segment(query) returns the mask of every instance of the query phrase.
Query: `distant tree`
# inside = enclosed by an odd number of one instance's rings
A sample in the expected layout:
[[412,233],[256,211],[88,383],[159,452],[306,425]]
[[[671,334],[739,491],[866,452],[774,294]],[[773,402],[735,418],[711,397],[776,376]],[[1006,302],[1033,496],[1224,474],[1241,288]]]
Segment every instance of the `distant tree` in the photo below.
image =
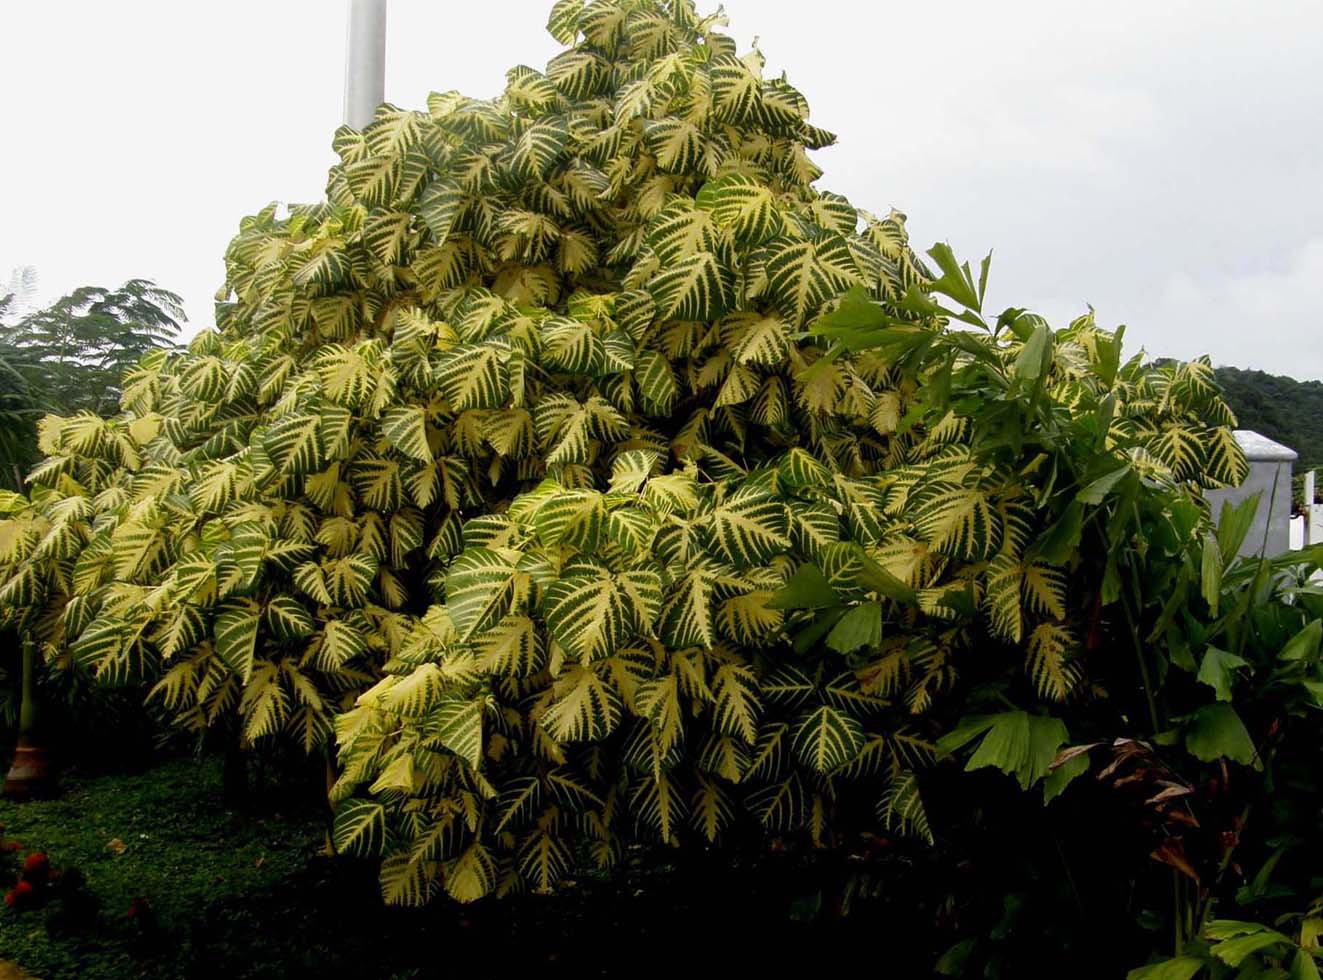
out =
[[38,278],[36,268],[30,265],[12,268],[6,286],[0,288],[0,296],[5,297],[6,303],[0,306],[0,320],[7,315],[13,317],[22,316],[31,310],[33,301],[36,295]]
[[[17,490],[21,489],[23,473],[35,458],[34,426],[36,420],[42,413],[41,401],[34,389],[34,378],[41,372],[30,352],[12,343],[5,322],[19,304],[20,296],[13,291],[0,296],[0,487]],[[10,285],[14,285],[15,277],[11,276]]]
[[121,374],[150,350],[173,347],[183,316],[180,297],[143,279],[133,279],[115,289],[87,286],[75,290],[44,309],[25,312],[34,278],[30,268],[11,274],[7,295],[0,295],[0,487],[22,491],[24,474],[36,458],[35,422],[47,411],[65,415],[86,411],[103,415],[118,411]]
[[5,330],[0,339],[31,352],[37,362],[40,387],[63,414],[87,410],[99,415],[118,410],[121,374],[151,350],[173,346],[184,316],[181,298],[145,279],[134,279],[113,290],[91,286],[79,288],[47,307],[27,315]]

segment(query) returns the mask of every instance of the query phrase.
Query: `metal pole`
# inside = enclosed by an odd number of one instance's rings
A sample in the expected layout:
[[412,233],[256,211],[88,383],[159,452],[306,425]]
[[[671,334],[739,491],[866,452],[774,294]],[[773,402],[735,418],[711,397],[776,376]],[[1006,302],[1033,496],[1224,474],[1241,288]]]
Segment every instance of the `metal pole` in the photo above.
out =
[[1309,546],[1320,542],[1314,540],[1313,529],[1316,506],[1314,502],[1315,492],[1315,471],[1311,469],[1305,473],[1303,484],[1304,498],[1304,545]]
[[386,10],[386,0],[349,0],[349,13],[345,64],[344,123],[356,129],[361,129],[373,120],[376,107],[384,101]]

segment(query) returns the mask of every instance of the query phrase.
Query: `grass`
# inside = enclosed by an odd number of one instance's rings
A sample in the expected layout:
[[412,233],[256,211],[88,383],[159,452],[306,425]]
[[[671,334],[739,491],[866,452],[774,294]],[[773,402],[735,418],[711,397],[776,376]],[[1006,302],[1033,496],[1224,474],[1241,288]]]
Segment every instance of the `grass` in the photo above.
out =
[[[373,863],[324,857],[325,810],[318,802],[317,779],[276,782],[254,793],[254,810],[228,808],[221,803],[221,767],[212,760],[172,760],[141,774],[67,778],[62,798],[19,805],[0,801],[4,838],[22,841],[23,851],[44,850],[56,868],[79,867],[101,907],[94,923],[78,932],[49,931],[41,909],[18,912],[0,906],[0,961],[7,959],[43,980],[133,978],[340,978],[398,980],[452,975],[462,967],[497,976],[518,968],[603,976],[626,972],[652,973],[665,962],[690,970],[701,961],[705,972],[729,961],[746,971],[763,963],[783,972],[794,959],[824,967],[876,949],[879,921],[856,915],[842,921],[802,914],[816,884],[799,867],[713,855],[635,853],[614,878],[583,876],[553,897],[522,896],[462,907],[442,900],[424,909],[388,909],[380,900]],[[135,898],[146,898],[154,912],[155,928],[144,930],[125,915]],[[892,923],[902,936],[911,923]]]
[[[34,850],[45,851],[56,868],[80,868],[101,907],[93,928],[75,936],[51,935],[44,926],[42,912],[0,909],[0,952],[37,976],[97,978],[172,974],[176,966],[185,967],[192,952],[191,936],[200,914],[234,905],[304,870],[323,842],[324,824],[304,803],[258,815],[220,806],[220,771],[213,762],[184,759],[169,761],[146,773],[67,780],[64,794],[59,799],[22,804],[0,803],[0,823],[5,826],[4,838],[21,842],[20,856]],[[157,928],[145,930],[125,916],[134,898],[147,899]]]

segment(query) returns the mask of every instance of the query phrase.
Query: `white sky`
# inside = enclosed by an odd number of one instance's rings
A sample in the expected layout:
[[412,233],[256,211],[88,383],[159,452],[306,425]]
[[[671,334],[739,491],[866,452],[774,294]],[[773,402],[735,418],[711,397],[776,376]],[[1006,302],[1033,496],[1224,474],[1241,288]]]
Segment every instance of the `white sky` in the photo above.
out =
[[[731,33],[744,48],[756,35],[773,71],[784,69],[814,107],[814,122],[838,133],[839,143],[815,156],[827,172],[820,184],[873,211],[904,210],[916,246],[944,239],[972,261],[995,247],[989,305],[1036,308],[1060,324],[1092,303],[1103,325],[1128,324],[1129,349],[1185,357],[1208,352],[1216,362],[1323,380],[1323,3],[1318,0],[1011,0],[929,3],[834,0],[725,0]],[[319,199],[341,110],[345,0],[35,0],[0,0],[0,81],[5,139],[0,147],[0,282],[17,265],[37,266],[43,301],[83,284],[111,285],[142,276],[183,294],[193,328],[211,323],[211,295],[223,279],[222,251],[241,218],[269,202]],[[422,108],[429,89],[495,96],[512,64],[542,66],[558,48],[543,28],[551,0],[389,0],[386,96],[398,105]]]

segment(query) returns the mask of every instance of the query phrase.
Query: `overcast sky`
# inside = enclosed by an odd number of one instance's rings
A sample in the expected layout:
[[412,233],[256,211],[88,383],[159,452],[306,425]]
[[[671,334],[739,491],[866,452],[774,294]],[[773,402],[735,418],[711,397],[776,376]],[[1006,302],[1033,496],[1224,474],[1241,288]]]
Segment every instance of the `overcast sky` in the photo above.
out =
[[[756,36],[773,72],[784,69],[813,105],[813,121],[839,134],[838,144],[815,155],[826,174],[819,184],[872,211],[903,210],[917,246],[945,239],[970,260],[995,249],[989,304],[1036,308],[1061,325],[1092,303],[1103,325],[1128,324],[1129,349],[1185,357],[1208,352],[1216,362],[1323,380],[1323,4],[1318,0],[1000,0],[994,3],[725,0],[731,33],[744,49]],[[242,217],[271,202],[319,199],[341,110],[345,23],[344,0],[43,0],[0,3],[0,72],[5,138],[0,146],[0,283],[16,265],[37,266],[42,301],[82,284],[114,285],[130,277],[147,277],[184,295],[192,329],[211,324],[211,295],[223,280],[222,252]],[[514,63],[542,67],[558,47],[543,28],[551,0],[389,0],[386,97],[397,105],[422,108],[430,89],[493,97]]]

